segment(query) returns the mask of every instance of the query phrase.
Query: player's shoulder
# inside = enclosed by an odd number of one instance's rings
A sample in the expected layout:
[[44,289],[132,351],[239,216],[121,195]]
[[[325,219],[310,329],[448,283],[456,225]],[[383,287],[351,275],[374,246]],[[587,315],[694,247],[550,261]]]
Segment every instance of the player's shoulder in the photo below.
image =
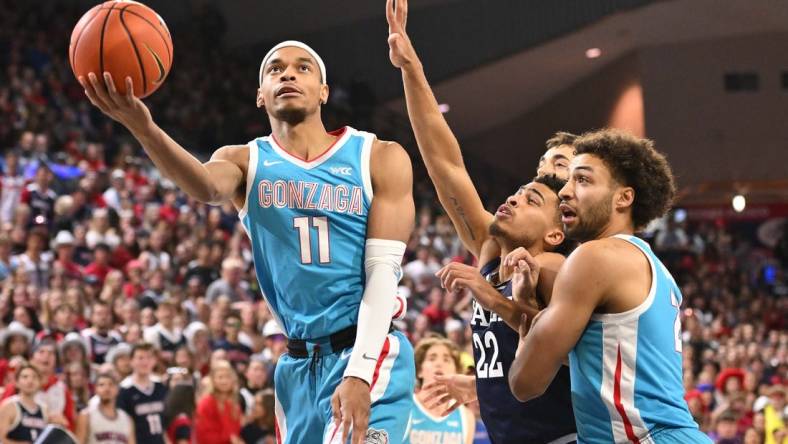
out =
[[565,261],[566,257],[561,254],[553,252],[544,252],[535,256],[534,259],[539,263],[540,267],[544,269],[546,268],[558,270]]
[[372,143],[372,147],[371,158],[373,163],[387,164],[390,162],[405,162],[410,163],[410,159],[406,151],[398,142],[383,140],[375,138]]
[[412,170],[411,161],[405,149],[397,142],[375,139],[372,144],[370,163],[370,170],[372,177],[374,183],[380,183],[382,177],[387,182],[400,182],[409,184],[412,179]]
[[219,148],[211,155],[211,160],[221,160],[230,161],[237,164],[245,163],[248,161],[249,153],[249,144],[244,144],[242,145],[226,145]]
[[[78,414],[79,417],[87,419],[91,417],[97,409],[98,408],[96,403],[93,403],[89,402],[87,406],[80,410]],[[122,411],[119,408],[118,411]]]
[[606,238],[591,240],[583,243],[575,249],[569,257],[571,259],[579,258],[583,260],[590,260],[594,259],[601,260],[614,260],[616,252],[620,249],[620,244],[616,238]]
[[121,389],[130,389],[135,385],[131,376],[128,376],[122,380],[119,385]]
[[565,262],[562,268],[566,270],[566,275],[571,275],[577,278],[588,278],[594,275],[594,280],[599,280],[616,274],[621,271],[620,267],[622,262],[620,255],[620,245],[617,245],[617,241],[605,238],[585,242],[572,252]]
[[0,401],[0,411],[6,412],[7,411],[16,411],[18,408],[18,395],[12,395]]
[[639,269],[643,261],[647,260],[639,246],[633,242],[619,237],[609,237],[586,242],[580,245],[569,257],[573,262],[578,262],[596,264],[600,271],[606,271],[618,273],[625,273],[631,269]]

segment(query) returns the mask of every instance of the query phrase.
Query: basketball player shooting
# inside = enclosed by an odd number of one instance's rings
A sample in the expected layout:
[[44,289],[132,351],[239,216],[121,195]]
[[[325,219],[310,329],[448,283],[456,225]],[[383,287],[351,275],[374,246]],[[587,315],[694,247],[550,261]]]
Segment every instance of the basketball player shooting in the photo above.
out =
[[[653,148],[653,142],[618,131],[604,130],[583,135],[574,142],[577,155],[572,162],[569,182],[560,192],[562,220],[570,237],[582,243],[567,259],[557,276],[550,305],[532,320],[529,332],[526,320],[522,321],[520,345],[509,373],[510,389],[519,400],[526,401],[544,393],[569,353],[572,384],[572,398],[580,442],[651,443],[707,443],[711,442],[698,428],[683,398],[680,310],[681,293],[673,278],[647,244],[632,234],[669,210],[675,192],[673,175],[665,158]],[[513,292],[523,298],[534,290],[527,280],[520,280]]]
[[411,233],[415,217],[410,160],[401,145],[376,139],[374,135],[348,127],[328,133],[319,113],[329,96],[325,65],[315,50],[300,42],[288,41],[275,46],[261,61],[257,105],[266,111],[273,133],[242,145],[221,146],[208,161],[203,164],[156,125],[147,106],[133,95],[132,79],[125,79],[127,94],[119,94],[110,73],[79,78],[91,102],[107,115],[124,125],[143,146],[156,167],[188,194],[201,202],[216,204],[232,201],[251,240],[256,272],[265,299],[289,339],[289,353],[279,361],[275,379],[278,441],[286,444],[321,441],[325,443],[366,442],[402,442],[405,436],[415,378],[412,348],[404,335],[390,332],[390,322],[405,244]]

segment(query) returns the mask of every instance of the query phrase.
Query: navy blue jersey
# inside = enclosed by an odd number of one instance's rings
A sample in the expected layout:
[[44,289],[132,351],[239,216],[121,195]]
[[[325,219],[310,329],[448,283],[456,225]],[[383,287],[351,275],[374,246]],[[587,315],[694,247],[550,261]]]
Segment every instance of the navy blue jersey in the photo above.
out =
[[[570,437],[577,433],[571,400],[569,368],[563,365],[542,397],[523,403],[517,401],[511,393],[508,382],[508,372],[515,356],[520,335],[495,314],[483,308],[474,300],[471,324],[473,335],[473,348],[476,365],[476,383],[481,416],[492,442],[496,444],[513,443],[545,444],[568,436],[559,442],[571,442]],[[483,266],[479,272],[488,279],[497,272],[501,258],[497,258]],[[502,295],[512,298],[511,282],[505,282],[495,287]]]
[[155,444],[164,444],[164,420],[163,415],[167,390],[165,385],[157,381],[151,381],[151,385],[146,391],[134,384],[131,376],[121,382],[121,388],[117,400],[117,407],[128,413],[134,423],[136,440],[138,443]]
[[92,357],[91,361],[97,364],[101,364],[105,363],[105,358],[108,350],[122,342],[120,337],[116,333],[112,332],[105,335],[100,334],[91,328],[83,331],[82,336],[86,340],[88,349],[88,355]]
[[22,403],[18,396],[10,397],[16,406],[17,414],[14,422],[5,437],[0,437],[0,442],[6,439],[22,442],[32,442],[36,440],[47,424],[45,420],[42,407],[38,405],[36,410],[32,411],[27,409]]

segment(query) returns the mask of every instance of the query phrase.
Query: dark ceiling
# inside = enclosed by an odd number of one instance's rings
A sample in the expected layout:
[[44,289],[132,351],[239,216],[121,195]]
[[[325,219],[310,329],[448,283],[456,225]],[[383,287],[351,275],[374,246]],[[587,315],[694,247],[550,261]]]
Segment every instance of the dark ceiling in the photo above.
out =
[[[206,7],[222,14],[227,25],[224,43],[245,55],[254,54],[264,55],[270,47],[282,40],[295,39],[304,41],[314,47],[326,61],[329,78],[348,81],[356,79],[370,82],[378,98],[385,100],[401,95],[399,73],[389,65],[384,0],[341,0],[337,1],[291,0],[284,2],[264,2],[252,0],[194,0],[174,2],[170,0],[149,0],[144,2],[156,9],[173,28],[177,29],[179,21],[188,18],[188,11]],[[525,50],[584,27],[612,14],[656,2],[656,0],[414,0],[410,4],[409,31],[423,58],[430,61],[426,69],[432,82],[444,80],[485,64]]]

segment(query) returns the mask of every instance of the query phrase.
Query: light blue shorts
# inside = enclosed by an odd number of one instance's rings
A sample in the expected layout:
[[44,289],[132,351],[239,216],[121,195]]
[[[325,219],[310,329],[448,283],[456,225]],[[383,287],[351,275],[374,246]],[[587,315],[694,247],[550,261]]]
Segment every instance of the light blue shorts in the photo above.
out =
[[[277,442],[281,444],[340,444],[342,432],[334,426],[331,404],[331,398],[342,379],[352,348],[337,352],[331,351],[330,342],[318,343],[320,351],[329,351],[315,360],[313,354],[315,343],[307,342],[308,357],[296,358],[286,354],[281,357],[276,366],[274,378],[276,398],[276,410]],[[413,349],[408,340],[402,333],[397,331],[389,333],[378,361],[371,389],[371,408],[368,431],[365,443],[376,444],[399,444],[405,442],[413,402],[412,397],[415,384],[415,369]]]
[[652,439],[655,444],[712,444],[713,442],[709,437],[709,436],[697,429],[685,428],[680,428],[670,429],[666,428],[652,434]]

